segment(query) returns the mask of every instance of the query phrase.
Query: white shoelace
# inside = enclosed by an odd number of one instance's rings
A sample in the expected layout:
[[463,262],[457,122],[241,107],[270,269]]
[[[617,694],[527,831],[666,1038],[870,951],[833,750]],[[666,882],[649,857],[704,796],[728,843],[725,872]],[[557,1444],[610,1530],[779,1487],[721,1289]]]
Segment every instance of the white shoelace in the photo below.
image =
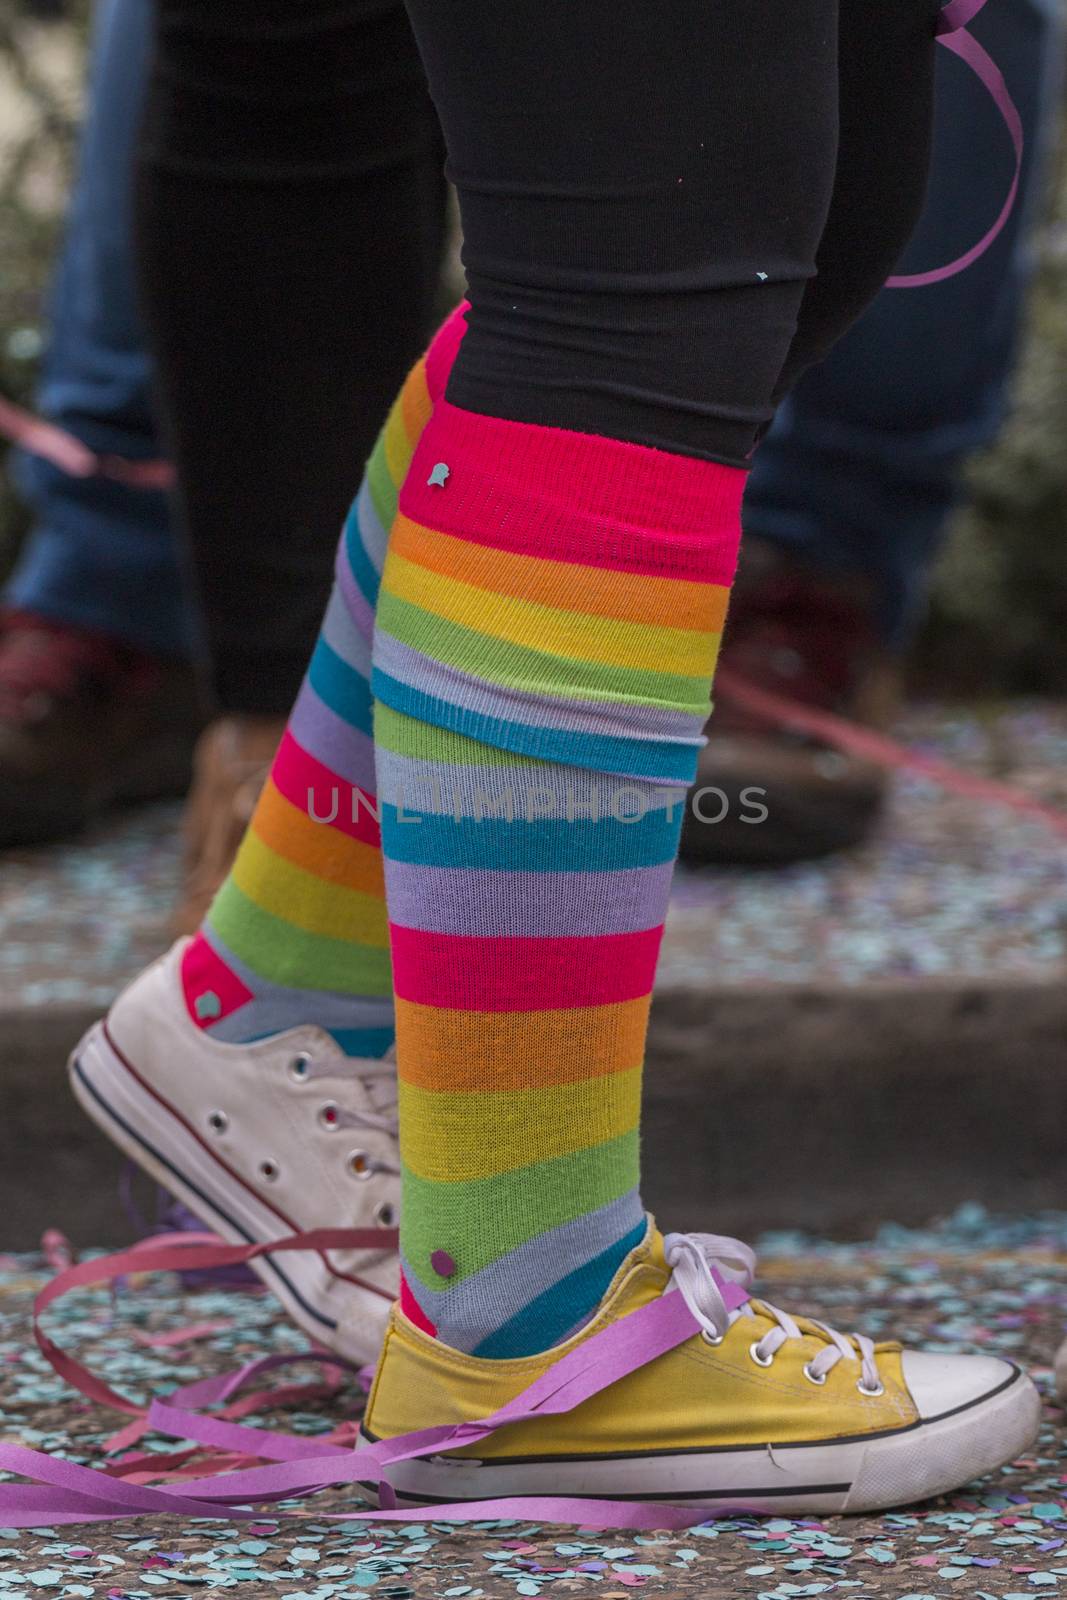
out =
[[[369,1110],[353,1110],[331,1102],[332,1126],[338,1129],[365,1129],[384,1133],[395,1141],[398,1137],[398,1094],[395,1049],[394,1045],[380,1061],[339,1057],[324,1061],[305,1058],[305,1070],[308,1079],[358,1081],[366,1092],[370,1105]],[[398,1176],[400,1167],[368,1157],[368,1170]]]
[[[719,1235],[671,1233],[664,1239],[666,1259],[673,1272],[673,1280],[709,1343],[718,1343],[739,1316],[757,1316],[750,1302],[730,1312],[712,1273],[713,1266],[724,1279],[750,1289],[755,1275],[756,1257],[751,1248],[737,1239]],[[860,1365],[859,1389],[871,1398],[884,1392],[871,1339],[861,1334],[845,1336],[823,1322],[808,1318],[807,1322],[825,1338],[826,1344],[803,1369],[808,1380],[820,1386],[830,1372],[843,1359]],[[761,1299],[760,1310],[777,1324],[751,1345],[750,1353],[758,1365],[770,1367],[775,1355],[787,1341],[803,1338],[804,1333],[790,1314]]]

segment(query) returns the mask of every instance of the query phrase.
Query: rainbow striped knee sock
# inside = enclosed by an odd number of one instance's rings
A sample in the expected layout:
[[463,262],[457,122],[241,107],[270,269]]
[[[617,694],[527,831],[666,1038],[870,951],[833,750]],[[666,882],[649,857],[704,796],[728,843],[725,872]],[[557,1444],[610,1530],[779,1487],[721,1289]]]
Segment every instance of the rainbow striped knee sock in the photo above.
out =
[[422,1328],[482,1357],[523,1356],[560,1340],[588,1317],[646,1225],[638,1191],[638,1133],[642,1061],[649,1002],[686,789],[693,776],[738,540],[742,471],[624,443],[471,414],[440,401],[417,447],[402,491],[382,576],[374,644],[375,737],[397,1016],[403,1194],[401,1234],[404,1309]]
[[301,1023],[317,1023],[329,1031],[348,1054],[365,1057],[384,1055],[393,1040],[393,1007],[375,782],[369,673],[374,611],[389,528],[396,514],[397,494],[436,397],[441,395],[464,328],[461,311],[450,317],[406,381],[376,445],[339,544],[333,589],[320,638],[266,783],[231,871],[183,958],[182,975],[187,1004],[194,1020],[224,1042],[245,1042]]

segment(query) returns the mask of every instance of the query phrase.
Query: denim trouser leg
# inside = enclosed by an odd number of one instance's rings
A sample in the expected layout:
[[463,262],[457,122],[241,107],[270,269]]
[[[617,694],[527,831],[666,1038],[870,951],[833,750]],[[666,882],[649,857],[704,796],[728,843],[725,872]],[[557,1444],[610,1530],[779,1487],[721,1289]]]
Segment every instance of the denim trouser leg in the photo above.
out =
[[[152,18],[151,0],[102,0],[97,11],[87,119],[81,140],[80,165],[65,242],[53,288],[50,344],[39,399],[40,411],[96,449],[133,458],[156,457],[160,449],[150,409],[150,366],[136,310],[131,214],[134,148],[146,77]],[[36,512],[36,522],[3,598],[10,604],[108,633],[134,645],[157,652],[187,652],[190,634],[189,609],[183,591],[166,497],[161,492],[131,489],[103,479],[73,479],[37,458],[22,454],[17,461],[17,479]]]
[[[905,643],[922,603],[925,581],[957,496],[962,464],[968,453],[993,438],[1001,421],[1028,268],[1027,225],[1040,180],[1042,145],[1057,94],[1062,36],[1053,0],[999,0],[980,15],[973,29],[1002,68],[1023,117],[1027,143],[1023,192],[1010,223],[987,255],[963,273],[937,286],[884,291],[823,364],[804,375],[756,456],[745,504],[745,531],[787,546],[815,564],[869,574],[876,586],[886,637],[896,646]],[[935,152],[927,210],[899,270],[921,271],[951,259],[975,242],[991,223],[1011,178],[1008,138],[988,97],[961,62],[940,51]]]

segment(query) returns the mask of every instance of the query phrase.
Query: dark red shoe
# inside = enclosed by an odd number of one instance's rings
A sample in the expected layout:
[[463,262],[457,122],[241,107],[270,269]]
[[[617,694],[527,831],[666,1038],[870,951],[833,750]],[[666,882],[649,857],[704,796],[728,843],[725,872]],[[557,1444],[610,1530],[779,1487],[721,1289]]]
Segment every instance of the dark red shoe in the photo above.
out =
[[25,612],[0,613],[0,848],[54,841],[74,832],[112,803],[183,794],[190,779],[192,751],[203,718],[195,676],[190,665],[156,658],[101,635]]
[[757,687],[870,727],[885,727],[899,700],[898,672],[876,634],[872,598],[865,580],[825,573],[795,561],[765,541],[751,539],[745,547],[722,645],[723,684],[716,686],[714,708],[683,828],[681,857],[695,863],[777,865],[819,857],[861,843],[875,826],[888,788],[884,770],[814,739],[780,729],[730,701],[729,672]]

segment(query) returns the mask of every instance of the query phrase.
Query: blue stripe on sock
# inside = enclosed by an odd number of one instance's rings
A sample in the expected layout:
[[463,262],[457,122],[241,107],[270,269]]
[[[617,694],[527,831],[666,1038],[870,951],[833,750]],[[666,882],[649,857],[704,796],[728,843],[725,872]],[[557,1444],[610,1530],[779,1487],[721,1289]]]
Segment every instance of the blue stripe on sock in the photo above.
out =
[[695,778],[698,749],[695,745],[639,740],[523,724],[512,719],[490,716],[454,704],[413,688],[375,667],[371,682],[374,696],[405,716],[459,733],[492,747],[574,767],[689,786]]
[[327,1030],[347,1056],[369,1059],[381,1059],[395,1042],[395,1031],[393,1027],[374,1029],[346,1029],[333,1027]]
[[308,671],[308,678],[315,691],[330,710],[345,722],[367,735],[373,736],[373,707],[368,678],[348,665],[329,645],[321,635],[315,648]]
[[499,869],[501,862],[520,862],[523,872],[550,872],[643,869],[675,860],[682,817],[682,804],[675,805],[671,820],[663,808],[648,813],[641,819],[628,823],[609,818],[548,819],[464,818],[457,823],[454,816],[405,810],[402,814],[383,800],[379,807],[383,852],[389,861],[428,867],[475,869]]
[[614,1245],[566,1276],[476,1346],[472,1354],[482,1359],[507,1359],[540,1353],[557,1343],[593,1313],[626,1255],[643,1242],[648,1224],[643,1221]]
[[359,503],[358,498],[353,504],[346,519],[344,530],[345,548],[350,567],[358,587],[371,608],[375,610],[380,584],[380,576],[367,555],[359,523]]

